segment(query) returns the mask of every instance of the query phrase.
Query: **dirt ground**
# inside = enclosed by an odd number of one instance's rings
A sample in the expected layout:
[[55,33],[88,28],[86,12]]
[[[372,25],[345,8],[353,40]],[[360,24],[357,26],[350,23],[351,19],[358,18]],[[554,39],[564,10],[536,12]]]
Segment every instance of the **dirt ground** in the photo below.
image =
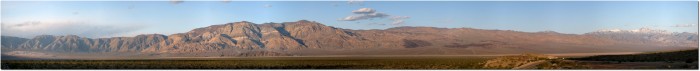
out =
[[681,62],[627,62],[607,61],[578,61],[578,62],[583,64],[586,66],[591,68],[592,69],[693,69],[697,70],[698,68],[698,62],[689,63]]

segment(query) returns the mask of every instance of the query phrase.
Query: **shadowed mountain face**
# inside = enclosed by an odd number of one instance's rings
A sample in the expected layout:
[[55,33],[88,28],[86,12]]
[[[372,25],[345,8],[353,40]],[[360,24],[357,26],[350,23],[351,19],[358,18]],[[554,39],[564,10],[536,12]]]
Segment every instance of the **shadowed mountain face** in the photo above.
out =
[[494,54],[530,52],[543,53],[607,52],[651,51],[663,49],[668,50],[690,48],[697,48],[698,35],[694,33],[654,33],[632,32],[594,32],[581,35],[567,34],[562,34],[554,32],[539,32],[533,33],[513,31],[472,29],[468,28],[444,28],[422,27],[399,27],[382,30],[348,30],[328,26],[315,22],[303,20],[294,22],[256,24],[245,21],[211,26],[202,28],[198,28],[188,32],[169,35],[151,34],[132,37],[120,37],[91,39],[72,35],[64,36],[58,36],[44,35],[29,39],[7,36],[2,36],[2,49],[37,50],[57,52],[80,52],[95,53],[114,52],[147,53],[165,54],[170,53],[220,53],[223,57],[226,52],[234,52],[233,55],[259,56],[272,55],[321,55],[386,54],[441,54],[445,55],[464,54]]

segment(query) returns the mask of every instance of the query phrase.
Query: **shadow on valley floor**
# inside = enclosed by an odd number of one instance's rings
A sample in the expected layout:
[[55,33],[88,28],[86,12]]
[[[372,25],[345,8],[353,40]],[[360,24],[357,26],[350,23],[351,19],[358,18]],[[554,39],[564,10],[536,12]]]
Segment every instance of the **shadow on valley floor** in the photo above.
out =
[[694,69],[698,70],[698,49],[693,49],[691,50],[670,51],[664,52],[643,53],[639,54],[617,55],[606,55],[594,56],[578,58],[572,58],[569,60],[576,60],[576,62],[582,63],[591,68],[596,69]]

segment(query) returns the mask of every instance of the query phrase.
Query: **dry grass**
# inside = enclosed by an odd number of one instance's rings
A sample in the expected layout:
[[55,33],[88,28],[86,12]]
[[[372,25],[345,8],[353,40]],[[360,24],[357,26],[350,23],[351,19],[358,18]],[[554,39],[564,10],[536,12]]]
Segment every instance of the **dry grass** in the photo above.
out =
[[355,57],[343,58],[337,57],[339,58],[259,58],[237,59],[204,60],[2,60],[2,69],[481,69],[479,63],[488,59],[486,58],[458,57],[416,57],[394,58],[383,58],[379,57],[369,58]]

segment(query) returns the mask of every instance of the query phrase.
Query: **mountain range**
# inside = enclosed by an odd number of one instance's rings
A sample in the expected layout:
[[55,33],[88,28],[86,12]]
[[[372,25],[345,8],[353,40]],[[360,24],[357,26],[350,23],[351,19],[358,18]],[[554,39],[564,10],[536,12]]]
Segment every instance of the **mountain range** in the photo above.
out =
[[[9,36],[2,36],[1,41],[3,52],[22,51],[30,51],[52,53],[63,53],[74,54],[78,53],[93,54],[106,54],[110,53],[123,54],[132,54],[129,56],[159,56],[163,57],[186,56],[291,56],[295,55],[302,56],[327,55],[470,55],[524,53],[584,53],[607,52],[636,52],[670,50],[696,48],[698,44],[698,33],[678,33],[644,28],[637,30],[604,30],[581,34],[564,34],[551,31],[537,32],[524,32],[508,30],[488,30],[469,28],[446,28],[424,27],[398,27],[381,30],[354,30],[338,28],[307,20],[301,20],[294,22],[272,23],[257,24],[244,21],[211,26],[195,29],[188,32],[168,35],[154,34],[145,34],[132,37],[88,38],[72,35],[59,36],[47,35],[42,35],[31,38],[24,38]],[[3,55],[11,55],[4,52]]]

